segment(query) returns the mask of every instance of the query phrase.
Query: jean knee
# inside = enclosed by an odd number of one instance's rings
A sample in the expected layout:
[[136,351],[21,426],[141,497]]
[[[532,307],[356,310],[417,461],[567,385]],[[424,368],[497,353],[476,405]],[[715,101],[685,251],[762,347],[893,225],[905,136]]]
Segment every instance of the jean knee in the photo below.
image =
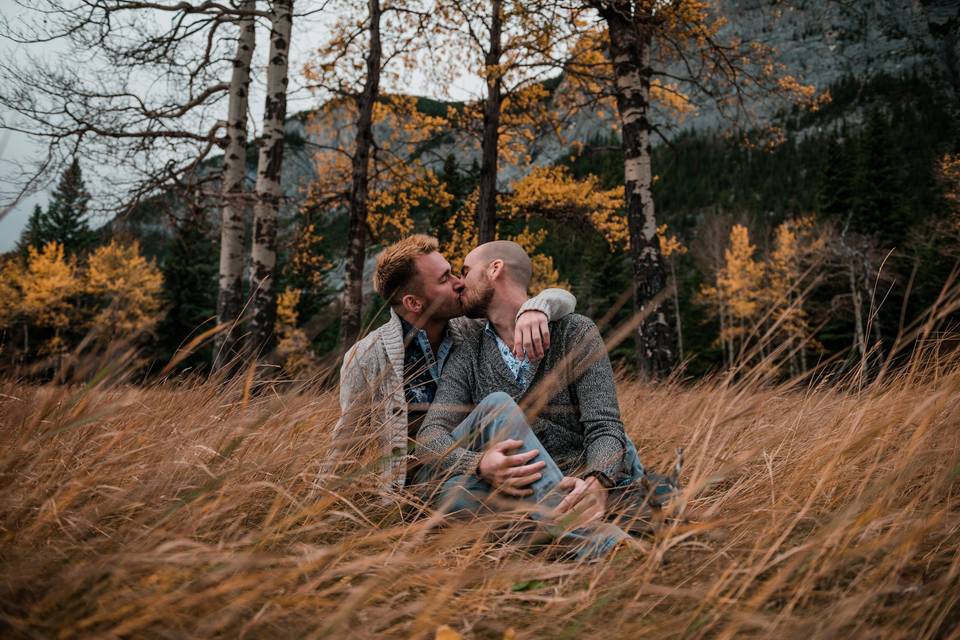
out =
[[511,409],[517,405],[513,399],[508,393],[501,391],[497,391],[489,394],[480,401],[479,406],[489,409],[498,408],[509,408]]

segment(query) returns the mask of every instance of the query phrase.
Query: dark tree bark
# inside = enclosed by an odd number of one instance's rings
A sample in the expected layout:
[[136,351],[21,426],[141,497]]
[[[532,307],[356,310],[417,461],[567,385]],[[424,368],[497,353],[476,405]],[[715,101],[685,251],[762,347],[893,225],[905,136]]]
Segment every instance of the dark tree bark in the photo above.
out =
[[282,197],[281,173],[283,157],[283,140],[288,78],[289,47],[292,24],[293,0],[275,0],[271,17],[270,47],[267,74],[267,87],[262,140],[259,152],[254,214],[250,288],[252,303],[252,315],[249,330],[249,351],[253,354],[268,351],[272,336],[276,310],[276,301],[273,284],[276,255],[278,210]]
[[373,109],[379,93],[382,48],[380,36],[381,9],[379,0],[368,0],[369,18],[369,47],[366,58],[366,76],[363,89],[358,99],[356,146],[352,159],[352,181],[349,199],[349,219],[343,316],[340,331],[341,353],[345,353],[358,338],[361,326],[362,307],[363,271],[366,254],[368,203],[368,188],[370,155],[373,144]]
[[668,374],[674,363],[673,338],[666,311],[666,298],[662,293],[667,288],[667,278],[660,250],[652,191],[652,179],[650,145],[651,123],[650,119],[651,51],[653,27],[652,17],[634,14],[630,2],[618,2],[611,5],[601,4],[598,8],[609,30],[616,88],[616,100],[621,121],[625,176],[625,197],[633,265],[634,296],[635,310],[647,316],[637,329],[637,362],[639,374],[648,378],[662,378]]
[[[238,320],[242,309],[243,247],[247,201],[244,190],[249,87],[252,57],[255,46],[255,24],[253,14],[238,17],[239,34],[230,85],[221,191],[222,195],[221,232],[217,324],[228,324],[230,328],[219,333],[215,342],[213,368],[217,370],[235,357],[238,339]],[[255,8],[255,0],[243,0],[241,11],[252,12]]]
[[477,213],[478,244],[495,240],[498,161],[499,134],[502,96],[502,75],[498,68],[502,52],[501,34],[502,28],[502,0],[491,0],[489,48],[485,57],[487,94],[484,104],[484,111],[482,141],[482,158],[479,182],[479,193]]

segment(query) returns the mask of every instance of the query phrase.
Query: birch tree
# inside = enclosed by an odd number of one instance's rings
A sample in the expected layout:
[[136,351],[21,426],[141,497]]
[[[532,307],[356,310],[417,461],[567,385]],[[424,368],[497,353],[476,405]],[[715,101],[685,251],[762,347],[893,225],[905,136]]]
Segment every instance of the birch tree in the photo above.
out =
[[243,269],[245,217],[248,201],[245,193],[248,102],[252,58],[255,47],[255,0],[243,0],[240,6],[242,13],[237,19],[238,35],[229,89],[221,189],[222,207],[217,312],[217,324],[227,324],[229,328],[216,336],[213,369],[218,369],[234,357],[238,338],[238,323],[243,301]]
[[276,262],[278,212],[282,197],[281,172],[283,160],[283,142],[287,95],[289,51],[293,14],[293,0],[275,0],[270,12],[271,26],[262,139],[259,148],[254,212],[250,275],[250,286],[252,309],[249,331],[249,350],[253,355],[268,347],[273,330],[276,312],[273,281]]
[[651,135],[660,132],[653,122],[651,93],[654,86],[674,94],[677,99],[695,104],[708,103],[732,122],[749,118],[747,99],[761,95],[782,94],[812,100],[814,89],[804,86],[773,62],[773,52],[759,42],[744,42],[733,35],[721,36],[721,28],[728,23],[717,0],[589,0],[607,27],[617,110],[620,118],[625,178],[625,203],[628,217],[633,268],[635,310],[646,318],[638,326],[636,340],[638,370],[646,377],[658,378],[668,374],[675,360],[672,335],[661,293],[667,288],[667,277],[657,235],[657,222],[652,194]]

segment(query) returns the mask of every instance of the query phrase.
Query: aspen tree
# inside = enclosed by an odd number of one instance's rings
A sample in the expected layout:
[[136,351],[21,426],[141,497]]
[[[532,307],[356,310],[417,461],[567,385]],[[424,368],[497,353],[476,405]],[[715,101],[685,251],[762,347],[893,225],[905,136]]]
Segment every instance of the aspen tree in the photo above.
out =
[[781,66],[772,62],[773,52],[759,42],[743,42],[732,35],[724,38],[722,28],[728,23],[715,0],[589,0],[588,4],[598,12],[607,27],[612,74],[624,156],[625,196],[633,265],[635,309],[646,317],[637,330],[637,365],[642,375],[654,378],[664,377],[675,361],[671,332],[662,303],[657,302],[668,283],[657,237],[657,223],[652,193],[651,136],[659,131],[652,117],[653,93],[656,88],[684,103],[693,102],[693,95],[705,100],[731,121],[744,118],[746,98],[760,94],[790,96],[816,104],[813,89],[784,74]]
[[114,240],[91,253],[85,270],[83,286],[85,291],[97,301],[97,309],[88,326],[104,341],[133,337],[151,332],[162,317],[162,294],[163,278],[155,263],[144,258],[140,252],[139,243],[122,244]]
[[780,342],[786,342],[792,354],[788,363],[791,376],[807,370],[806,347],[808,343],[815,348],[819,345],[810,336],[811,331],[804,296],[807,283],[816,278],[815,267],[822,263],[829,238],[828,230],[816,227],[810,215],[784,221],[775,229],[773,249],[767,262],[767,284],[764,292],[771,322],[777,329],[773,337]]
[[586,29],[581,7],[548,0],[521,2],[510,0],[439,0],[436,11],[438,43],[434,44],[433,67],[443,70],[435,74],[437,84],[447,83],[464,71],[475,73],[484,81],[484,93],[480,101],[450,114],[455,127],[471,136],[480,148],[480,181],[475,211],[478,242],[483,243],[493,239],[496,233],[498,172],[501,161],[530,162],[527,150],[537,130],[550,126],[547,105],[549,95],[542,83],[549,73],[560,72],[579,35]]
[[262,139],[259,150],[254,212],[250,273],[251,318],[249,327],[248,350],[253,356],[268,347],[273,333],[276,305],[274,287],[277,244],[277,219],[282,197],[281,172],[283,160],[283,142],[287,95],[289,52],[293,13],[293,0],[275,0],[270,13],[271,26]]
[[68,347],[63,335],[74,321],[76,316],[76,297],[82,290],[82,284],[75,257],[66,253],[60,243],[50,242],[40,249],[29,248],[26,268],[21,272],[18,287],[20,291],[20,308],[24,322],[24,351],[28,353],[31,347],[27,326],[32,326],[53,334],[38,348],[40,354],[56,354],[64,352]]
[[237,18],[236,23],[239,29],[229,90],[221,187],[221,223],[217,313],[217,324],[228,324],[230,328],[217,334],[215,339],[213,369],[217,370],[233,357],[237,346],[239,321],[243,300],[243,269],[245,218],[248,201],[245,193],[248,104],[252,57],[255,49],[255,24],[253,11],[256,7],[256,0],[243,0],[240,7],[244,13]]
[[748,227],[735,223],[730,231],[728,243],[723,253],[723,264],[714,276],[714,282],[702,285],[699,294],[699,300],[710,307],[717,313],[720,324],[720,331],[717,341],[723,349],[727,366],[733,366],[744,351],[749,328],[762,312],[762,289],[765,265],[755,257],[756,249],[750,240]]
[[[530,255],[533,266],[530,294],[559,283],[559,275],[551,257],[539,252],[547,236],[547,229],[534,229],[532,223],[538,220],[548,220],[581,224],[595,228],[612,247],[623,247],[626,241],[625,221],[619,209],[622,202],[622,188],[602,189],[596,176],[588,176],[581,180],[574,179],[566,167],[536,167],[527,175],[511,184],[511,190],[501,196],[498,217],[501,221],[523,220],[523,227],[514,235],[504,234],[498,225],[494,239],[508,239],[517,242]],[[479,196],[478,191],[474,191],[463,206],[448,222],[450,240],[444,244],[444,252],[451,264],[454,272],[458,272],[465,257],[479,242],[473,206]]]

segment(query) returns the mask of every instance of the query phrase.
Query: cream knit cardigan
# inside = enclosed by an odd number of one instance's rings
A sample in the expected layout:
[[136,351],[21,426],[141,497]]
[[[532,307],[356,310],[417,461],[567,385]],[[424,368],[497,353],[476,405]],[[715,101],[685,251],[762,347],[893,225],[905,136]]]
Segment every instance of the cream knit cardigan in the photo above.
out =
[[[339,464],[349,463],[359,450],[372,446],[376,447],[377,470],[381,480],[380,487],[381,493],[391,493],[404,488],[408,458],[407,406],[403,382],[404,356],[404,340],[399,316],[391,308],[389,320],[362,339],[348,350],[341,368],[339,398],[341,413],[332,433],[332,458],[322,465],[319,483],[325,486]],[[517,315],[533,310],[542,311],[553,321],[574,312],[577,298],[563,289],[546,289],[523,305]],[[485,320],[472,320],[462,317],[449,320],[448,330],[456,348],[468,336],[483,328]]]

